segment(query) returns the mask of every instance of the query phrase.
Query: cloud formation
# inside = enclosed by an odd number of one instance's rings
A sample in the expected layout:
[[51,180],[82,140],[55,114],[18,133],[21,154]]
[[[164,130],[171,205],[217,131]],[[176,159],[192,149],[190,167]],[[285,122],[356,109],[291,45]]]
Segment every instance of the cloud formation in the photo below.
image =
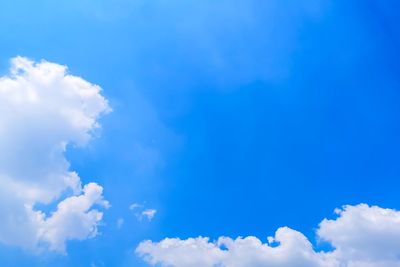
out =
[[[37,63],[22,57],[12,58],[10,73],[0,78],[0,227],[0,242],[33,250],[47,249],[65,253],[65,241],[73,239],[82,240],[96,235],[98,222],[102,219],[102,212],[92,207],[96,206],[106,208],[110,205],[103,199],[101,186],[92,183],[82,186],[79,175],[70,169],[69,163],[63,155],[68,144],[83,146],[91,139],[92,132],[99,127],[98,120],[100,115],[110,110],[107,101],[100,93],[101,88],[78,77],[68,74],[66,66],[43,61]],[[46,213],[41,207],[45,208],[56,205],[55,210]]]
[[178,238],[167,238],[159,242],[145,241],[136,248],[136,253],[148,263],[154,265],[177,267],[312,267],[393,267],[400,266],[400,211],[361,204],[356,206],[345,206],[341,209],[336,210],[338,218],[331,220],[324,219],[320,224],[317,233],[318,239],[329,243],[333,246],[333,250],[328,252],[316,251],[309,240],[301,233],[286,227],[279,228],[276,232],[274,237],[269,237],[265,243],[255,237],[249,237],[233,239],[226,237],[221,237],[215,241],[211,241],[207,238],[201,237],[182,240]]

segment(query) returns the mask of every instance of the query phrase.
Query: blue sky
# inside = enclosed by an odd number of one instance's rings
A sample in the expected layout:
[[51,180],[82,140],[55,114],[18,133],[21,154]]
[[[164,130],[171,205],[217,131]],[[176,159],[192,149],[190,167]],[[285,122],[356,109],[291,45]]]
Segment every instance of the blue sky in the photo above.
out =
[[[69,72],[101,87],[112,111],[100,118],[101,129],[96,130],[94,138],[84,147],[69,145],[65,156],[84,184],[94,181],[104,188],[103,196],[111,203],[99,225],[99,233],[95,238],[67,242],[67,256],[54,253],[32,253],[16,246],[0,245],[0,266],[148,266],[134,251],[140,242],[147,239],[159,241],[167,237],[187,238],[205,236],[215,239],[221,236],[254,236],[264,239],[282,225],[298,230],[316,244],[315,232],[319,222],[325,217],[334,218],[334,208],[362,203],[400,210],[398,198],[400,135],[400,85],[399,66],[400,24],[397,13],[400,4],[395,1],[356,0],[352,1],[305,0],[301,1],[219,1],[135,0],[97,1],[92,0],[52,1],[47,0],[29,1],[15,0],[0,2],[0,75],[7,75],[11,58],[20,55],[35,61],[45,60],[68,66]],[[139,219],[129,207],[133,202],[158,211],[152,220]],[[121,227],[116,226],[119,219],[125,220]],[[316,250],[324,249],[324,245],[317,246]]]

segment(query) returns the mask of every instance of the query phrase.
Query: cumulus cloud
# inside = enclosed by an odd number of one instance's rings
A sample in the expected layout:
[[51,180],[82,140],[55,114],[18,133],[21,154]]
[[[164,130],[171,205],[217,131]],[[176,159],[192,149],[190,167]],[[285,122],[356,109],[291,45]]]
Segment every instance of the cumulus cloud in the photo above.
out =
[[[93,208],[95,206],[106,208],[110,205],[103,199],[101,186],[92,183],[82,186],[79,175],[70,169],[69,162],[63,157],[68,144],[83,146],[91,139],[93,131],[99,127],[98,120],[100,115],[110,110],[107,101],[100,93],[101,89],[79,77],[68,74],[65,66],[45,61],[36,63],[23,57],[16,57],[11,60],[10,74],[0,77],[0,221],[0,242],[29,249],[48,249],[65,253],[65,241],[73,239],[85,239],[97,235],[97,226],[102,217],[102,212]],[[37,207],[56,204],[56,210],[47,213]]]
[[238,238],[234,240],[226,237],[221,237],[215,242],[210,242],[208,238],[199,237],[182,240],[175,238],[169,239],[165,239],[158,243],[154,243],[150,241],[142,242],[137,249],[137,253],[142,256],[149,263],[153,265],[160,264],[164,266],[189,267],[212,267],[216,266],[243,267],[273,266],[276,267],[300,267],[335,266],[333,261],[322,252],[318,253],[314,251],[309,241],[299,232],[286,228],[279,228],[273,240],[281,244],[275,247],[268,244],[264,244],[258,239],[254,237]]
[[375,206],[371,207],[365,204],[355,206],[345,206],[341,209],[335,211],[339,217],[335,220],[330,220],[326,219],[322,221],[317,232],[319,237],[324,240],[330,242],[335,249],[331,255],[343,262],[347,262],[348,266],[355,267],[367,266],[382,267],[391,267],[400,266],[400,212],[392,209],[385,209]]
[[145,241],[139,244],[135,252],[148,263],[154,265],[177,267],[213,267],[217,266],[224,267],[393,267],[400,266],[400,211],[385,209],[375,206],[371,207],[365,204],[354,206],[345,206],[341,209],[336,210],[338,217],[332,220],[325,219],[320,223],[317,233],[318,239],[331,243],[333,250],[328,252],[317,251],[306,237],[301,233],[286,227],[279,228],[276,232],[274,237],[268,237],[265,243],[255,237],[249,237],[232,239],[227,237],[221,237],[215,241],[211,241],[207,238],[201,237],[182,240],[178,238],[168,238],[159,242]]

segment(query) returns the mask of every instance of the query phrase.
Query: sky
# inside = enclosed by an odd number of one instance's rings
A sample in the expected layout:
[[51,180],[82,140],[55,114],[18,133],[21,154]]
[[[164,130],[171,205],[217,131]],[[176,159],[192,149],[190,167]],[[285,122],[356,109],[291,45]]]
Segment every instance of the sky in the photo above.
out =
[[400,206],[398,190],[400,183],[400,40],[399,1],[389,0],[305,0],[299,1],[277,0],[185,0],[60,0],[0,1],[0,266],[147,267],[393,267],[400,266]]

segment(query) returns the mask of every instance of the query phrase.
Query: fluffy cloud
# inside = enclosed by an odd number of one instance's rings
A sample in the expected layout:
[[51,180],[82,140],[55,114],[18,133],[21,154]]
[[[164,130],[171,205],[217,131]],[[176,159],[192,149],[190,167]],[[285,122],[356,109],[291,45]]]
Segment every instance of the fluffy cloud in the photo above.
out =
[[[95,236],[97,232],[97,225],[102,217],[102,212],[93,208],[94,205],[107,208],[108,204],[102,197],[102,187],[93,182],[83,186],[77,173],[70,170],[69,164],[64,155],[67,145],[72,144],[83,146],[91,139],[91,133],[99,126],[97,120],[100,115],[110,110],[107,101],[100,93],[100,88],[78,77],[68,74],[65,66],[43,61],[36,63],[22,57],[12,58],[10,73],[0,78],[0,227],[0,242],[29,249],[48,249],[65,253],[65,241],[72,239],[83,239]],[[56,209],[48,214],[37,208],[56,204]]]
[[321,222],[317,231],[318,239],[331,243],[333,250],[329,252],[320,252],[316,251],[306,237],[301,233],[286,227],[279,228],[274,237],[269,237],[265,243],[254,237],[250,237],[233,239],[225,237],[221,237],[213,243],[207,238],[200,237],[183,240],[176,238],[168,238],[158,242],[144,241],[137,248],[135,252],[151,265],[179,267],[213,267],[217,266],[226,267],[393,267],[400,266],[400,212],[398,211],[360,204],[356,206],[345,206],[341,209],[336,210],[338,218],[331,220],[326,219]]
[[323,253],[314,252],[310,243],[301,233],[285,227],[278,229],[273,240],[281,244],[275,247],[268,244],[264,244],[258,239],[254,237],[238,238],[234,240],[226,237],[221,237],[215,242],[210,242],[208,238],[190,238],[186,240],[174,239],[165,239],[158,243],[154,243],[150,241],[146,241],[140,244],[136,251],[150,264],[155,265],[159,263],[163,266],[190,267],[212,267],[216,266],[245,267],[271,266],[278,267],[300,267],[335,266],[334,262]]
[[382,267],[391,267],[400,266],[400,212],[392,209],[385,209],[375,206],[370,207],[364,204],[356,206],[345,206],[343,209],[335,210],[339,217],[335,220],[323,220],[317,232],[320,238],[331,243],[336,249],[332,252],[332,256],[340,260],[340,262],[345,262],[351,267],[363,267],[367,266]]

